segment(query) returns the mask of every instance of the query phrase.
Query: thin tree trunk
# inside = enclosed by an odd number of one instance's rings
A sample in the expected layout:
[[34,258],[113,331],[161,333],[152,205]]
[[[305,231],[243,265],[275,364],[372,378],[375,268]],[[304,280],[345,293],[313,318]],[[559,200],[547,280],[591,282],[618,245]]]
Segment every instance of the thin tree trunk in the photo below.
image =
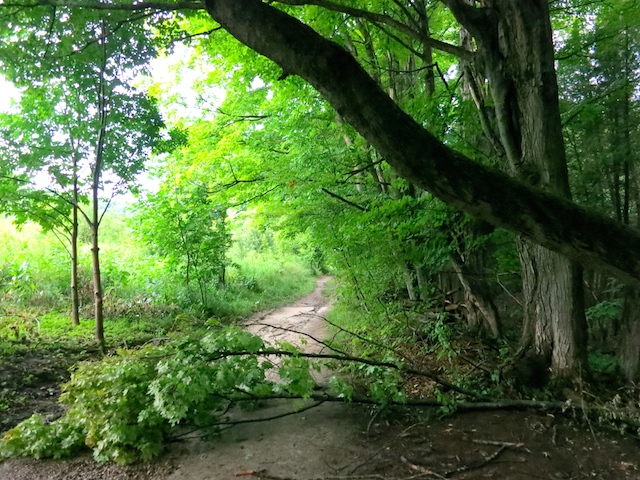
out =
[[410,301],[416,301],[419,297],[416,295],[414,278],[412,273],[412,269],[410,265],[407,265],[403,272],[403,276],[408,296]]
[[[105,73],[107,60],[106,45],[106,37],[102,36],[100,41],[103,55],[98,86],[98,112],[100,121],[92,177],[92,215],[90,223],[92,238],[92,265],[94,296],[95,337],[101,351],[105,353],[106,348],[104,334],[103,288],[102,288],[99,250],[99,229],[101,221],[99,206],[99,194],[104,158],[103,159],[107,121],[107,104],[105,78]],[[102,30],[105,31],[103,19]]]
[[105,349],[104,324],[103,303],[103,291],[101,281],[101,276],[99,250],[98,226],[94,223],[91,227],[92,237],[92,248],[91,246],[92,260],[93,286],[94,290],[94,309],[95,331],[95,337],[101,351],[104,353]]
[[[450,255],[453,268],[464,290],[465,303],[467,320],[470,326],[482,326],[494,337],[500,336],[502,327],[499,314],[491,298],[489,285],[484,274],[485,269],[484,252],[478,249],[463,252],[464,258],[454,250]],[[504,157],[504,150],[501,145],[495,127],[495,122],[491,122],[490,110],[486,107],[484,86],[485,78],[478,71],[479,64],[473,64],[468,60],[461,58],[459,62],[460,69],[463,73],[462,80],[462,95],[464,100],[472,100],[477,108],[483,136],[475,134],[470,135],[468,142],[488,157]],[[473,50],[473,41],[469,32],[461,25],[460,30],[460,45],[467,50]],[[486,222],[474,222],[470,228],[466,228],[465,239],[475,238],[483,234],[478,227]],[[463,241],[457,248],[462,252],[464,248]],[[473,0],[465,0],[466,4],[473,5]]]
[[73,194],[72,217],[72,222],[70,242],[71,260],[71,287],[72,325],[77,327],[80,323],[79,309],[78,272],[78,265],[79,261],[78,254],[78,233],[79,225],[78,204],[79,200],[78,189],[77,162],[77,157],[74,153],[73,160]]
[[418,294],[419,298],[422,302],[426,302],[429,298],[429,292],[428,288],[429,282],[427,271],[423,266],[416,266],[415,268],[416,280],[418,288]]

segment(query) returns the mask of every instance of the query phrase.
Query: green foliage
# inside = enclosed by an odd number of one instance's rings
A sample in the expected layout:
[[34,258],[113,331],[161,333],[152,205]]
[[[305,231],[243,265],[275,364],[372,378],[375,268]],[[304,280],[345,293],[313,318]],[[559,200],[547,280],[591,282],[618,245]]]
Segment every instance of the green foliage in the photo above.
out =
[[[5,199],[1,206],[3,211],[15,214],[21,223],[29,219],[68,235],[71,227],[70,212],[77,193],[81,201],[89,196],[94,173],[107,175],[107,179],[100,183],[102,190],[121,192],[133,188],[134,176],[140,172],[162,125],[155,103],[132,85],[132,79],[144,72],[146,64],[155,52],[150,43],[148,32],[140,19],[129,21],[124,14],[112,12],[108,15],[89,9],[71,9],[61,7],[48,12],[32,10],[3,16],[4,32],[15,32],[0,36],[3,47],[0,64],[2,73],[18,87],[24,87],[12,112],[0,114],[0,139],[3,145],[4,160],[8,173],[1,181],[7,188],[18,185],[13,196]],[[98,133],[103,129],[100,158],[94,157]],[[100,164],[100,169],[94,170],[96,162]]]
[[231,242],[226,223],[226,210],[224,206],[212,202],[204,185],[192,186],[187,185],[179,186],[173,185],[173,178],[168,185],[166,182],[158,193],[148,195],[136,208],[137,213],[134,220],[138,234],[148,243],[153,251],[166,260],[168,267],[181,273],[188,289],[192,283],[196,283],[201,304],[205,307],[209,308],[209,285],[224,284],[227,264],[226,252]]
[[43,458],[53,458],[57,459],[69,456],[77,452],[82,448],[83,436],[82,427],[74,426],[66,422],[59,421],[52,424],[45,422],[41,415],[35,414],[15,428],[5,433],[0,442],[0,458],[31,456],[38,459]]
[[398,371],[384,367],[380,367],[372,365],[359,365],[360,374],[362,373],[370,394],[374,400],[382,405],[386,405],[392,401],[401,403],[407,400],[406,394],[399,389],[402,384],[402,378]]
[[[235,248],[230,251],[225,287],[215,284],[208,287],[209,306],[204,310],[200,302],[194,302],[186,289],[180,272],[165,260],[153,254],[132,234],[123,214],[108,214],[104,227],[102,251],[106,320],[111,342],[116,345],[140,342],[175,331],[188,331],[202,326],[207,317],[233,319],[245,317],[257,310],[274,307],[297,298],[311,291],[315,284],[311,270],[292,254],[275,252],[271,247],[260,252]],[[92,320],[83,320],[78,328],[72,328],[66,309],[69,287],[66,253],[52,233],[44,233],[35,224],[24,224],[19,231],[8,219],[0,219],[0,239],[7,248],[0,251],[0,297],[4,301],[0,310],[0,339],[7,351],[20,346],[23,340],[46,342],[84,342],[90,338],[94,329]],[[80,290],[83,316],[91,317],[92,291],[90,287],[89,256],[89,247],[81,244]]]
[[585,310],[585,312],[589,327],[589,332],[592,345],[597,348],[601,348],[605,347],[610,338],[615,336],[619,328],[622,316],[623,300],[619,298],[612,300],[605,300]]
[[0,240],[4,247],[0,251],[0,297],[6,302],[22,302],[26,304],[49,306],[57,304],[61,296],[67,294],[69,289],[69,275],[66,266],[68,256],[65,250],[53,235],[44,234],[38,226],[33,224],[25,224],[18,230],[12,223],[11,219],[1,217],[0,222]]
[[420,334],[429,344],[435,347],[438,357],[451,357],[456,353],[452,346],[452,320],[447,312],[440,312],[421,322],[422,326]]
[[586,314],[588,321],[595,322],[612,321],[621,317],[622,311],[622,301],[618,298],[617,300],[605,301],[601,302],[586,310]]
[[67,456],[86,446],[92,449],[96,460],[129,463],[138,459],[147,460],[157,455],[176,425],[204,426],[215,427],[235,399],[249,399],[279,392],[302,397],[309,397],[315,384],[309,373],[309,361],[300,357],[285,358],[277,369],[281,382],[274,383],[266,379],[265,371],[276,368],[270,362],[262,361],[257,354],[265,348],[260,338],[234,327],[216,327],[199,341],[186,339],[164,347],[146,347],[138,351],[120,351],[117,356],[108,357],[99,362],[83,362],[77,366],[60,400],[69,407],[62,418],[48,423],[38,416],[32,417],[6,433],[0,444],[0,457],[31,455],[38,458]]
[[590,352],[588,358],[590,367],[592,368],[594,372],[609,374],[617,372],[619,368],[618,360],[615,356],[598,352]]

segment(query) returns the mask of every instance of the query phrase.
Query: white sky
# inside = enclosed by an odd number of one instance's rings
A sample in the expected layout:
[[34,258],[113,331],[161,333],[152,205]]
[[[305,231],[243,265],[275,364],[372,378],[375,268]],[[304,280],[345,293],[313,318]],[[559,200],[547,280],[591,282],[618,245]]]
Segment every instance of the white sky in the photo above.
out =
[[9,111],[11,104],[12,100],[17,100],[20,93],[18,89],[14,87],[12,83],[8,82],[1,74],[0,77],[0,112],[5,112]]
[[210,61],[203,55],[195,55],[193,49],[183,44],[178,44],[171,55],[158,57],[151,61],[151,77],[144,80],[143,85],[155,84],[156,90],[160,89],[160,109],[168,124],[179,122],[187,125],[201,119],[211,117],[224,98],[225,94],[224,90],[218,87],[203,87],[202,83],[207,77],[213,67]]

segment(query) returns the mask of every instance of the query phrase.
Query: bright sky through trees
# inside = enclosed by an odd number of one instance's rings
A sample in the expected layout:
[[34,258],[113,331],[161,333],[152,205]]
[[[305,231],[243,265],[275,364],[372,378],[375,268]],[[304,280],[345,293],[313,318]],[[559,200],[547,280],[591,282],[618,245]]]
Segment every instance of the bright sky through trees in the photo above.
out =
[[18,99],[19,91],[15,87],[2,76],[0,76],[0,111],[5,112],[9,110],[12,100]]

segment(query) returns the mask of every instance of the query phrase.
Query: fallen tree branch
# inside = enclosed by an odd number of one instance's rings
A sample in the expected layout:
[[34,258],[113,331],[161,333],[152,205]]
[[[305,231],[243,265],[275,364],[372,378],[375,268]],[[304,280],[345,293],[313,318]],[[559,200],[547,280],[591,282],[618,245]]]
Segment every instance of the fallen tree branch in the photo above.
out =
[[314,342],[332,351],[343,355],[347,355],[347,353],[310,334],[306,332],[304,332],[294,329],[282,326],[260,322],[250,323],[244,324],[245,327],[253,326],[266,327],[271,328],[275,330],[280,330],[300,335],[308,338]]
[[420,465],[415,464],[411,462],[405,457],[401,456],[400,458],[401,462],[407,465],[410,469],[420,473],[422,477],[422,475],[427,475],[435,477],[440,479],[444,479],[445,477],[437,473],[432,470]]
[[502,445],[498,450],[480,462],[472,465],[462,466],[453,470],[448,471],[444,474],[444,478],[449,478],[456,474],[467,472],[471,470],[482,468],[497,458],[507,447],[506,445]]
[[524,446],[524,443],[507,442],[487,440],[475,439],[473,439],[472,442],[478,444],[482,445],[501,446],[516,448],[520,448]]
[[242,424],[267,422],[268,421],[275,420],[289,416],[299,414],[317,407],[321,405],[325,401],[320,401],[298,409],[267,417],[262,417],[253,419],[233,420],[229,420],[196,427],[186,432],[174,435],[168,438],[171,441],[175,441],[186,437],[198,431],[216,427],[230,427]]
[[[338,476],[334,475],[318,477],[314,477],[314,478],[310,480],[394,480],[394,479],[383,475],[377,474],[365,474],[361,475],[352,475]],[[286,477],[270,475],[261,471],[256,473],[255,477],[256,476],[261,479],[274,480],[299,480],[298,478]]]
[[[432,408],[438,408],[447,407],[450,412],[462,413],[467,412],[501,410],[541,410],[546,412],[553,411],[563,413],[575,413],[579,407],[566,402],[551,401],[495,399],[491,401],[485,401],[450,403],[431,398],[427,399],[408,399],[402,402],[390,399],[385,406],[417,408],[423,407]],[[373,398],[364,396],[355,396],[349,399],[323,392],[316,392],[304,397],[289,394],[257,395],[238,389],[239,396],[224,397],[232,404],[249,401],[292,400],[311,400],[313,404],[282,414],[266,417],[233,421],[223,421],[200,426],[182,434],[171,436],[174,440],[184,437],[200,430],[215,427],[230,427],[240,424],[269,421],[300,413],[310,409],[315,408],[326,402],[336,402],[369,405],[381,405],[381,402]],[[483,440],[479,439],[471,442],[479,444],[497,446],[503,448],[523,448],[525,444],[519,443]],[[637,430],[640,426],[636,421],[622,418],[616,422],[630,429]],[[601,413],[604,407],[594,406],[579,409],[594,415]],[[445,474],[445,477],[462,471],[455,470]],[[468,468],[478,468],[483,465],[477,464]],[[490,456],[486,462],[492,461],[495,457]],[[500,455],[496,451],[495,456]]]
[[256,351],[239,351],[217,352],[215,356],[208,360],[215,361],[228,357],[253,355],[262,356],[276,356],[299,357],[318,359],[333,360],[356,363],[387,368],[408,374],[428,378],[437,383],[448,390],[454,391],[478,400],[490,400],[486,397],[475,392],[462,388],[443,379],[436,373],[403,366],[395,363],[345,355],[322,353],[301,352],[266,348]]
[[384,344],[375,340],[371,338],[365,337],[361,335],[354,331],[345,328],[331,321],[327,318],[323,316],[315,314],[316,316],[338,330],[339,332],[343,332],[359,339],[366,343],[380,348],[388,351],[401,358],[406,359],[406,357],[400,352],[391,347],[387,344]]

